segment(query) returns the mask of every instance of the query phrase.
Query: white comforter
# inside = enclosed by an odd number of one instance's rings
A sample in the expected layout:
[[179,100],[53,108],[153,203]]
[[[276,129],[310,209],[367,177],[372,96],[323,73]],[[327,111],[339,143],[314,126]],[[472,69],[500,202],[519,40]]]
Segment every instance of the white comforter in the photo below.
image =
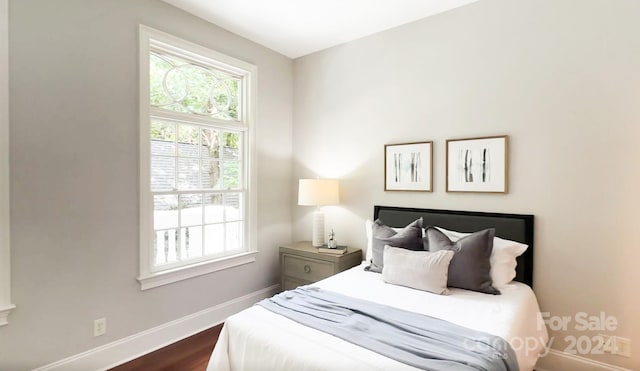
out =
[[[439,295],[384,283],[382,275],[363,271],[364,264],[314,284],[318,287],[362,299],[394,306],[403,309],[436,317],[473,329],[499,336],[510,342],[516,353],[521,371],[532,370],[548,339],[546,329],[542,322],[536,297],[528,286],[520,283],[512,283],[501,289],[502,295],[496,296],[458,289],[450,289],[450,295]],[[207,370],[215,371],[266,370],[290,371],[335,370],[416,370],[414,368],[317,330],[309,328],[258,306],[254,306],[227,319],[211,357]]]

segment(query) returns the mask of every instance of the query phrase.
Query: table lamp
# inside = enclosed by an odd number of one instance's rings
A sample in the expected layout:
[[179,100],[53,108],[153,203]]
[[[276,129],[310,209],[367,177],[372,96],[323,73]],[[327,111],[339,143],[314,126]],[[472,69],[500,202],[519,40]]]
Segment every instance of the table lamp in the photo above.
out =
[[323,246],[325,237],[324,234],[324,215],[319,207],[326,205],[335,205],[339,203],[339,185],[338,180],[332,179],[300,179],[299,184],[298,205],[305,206],[316,206],[313,217],[312,245],[316,247]]

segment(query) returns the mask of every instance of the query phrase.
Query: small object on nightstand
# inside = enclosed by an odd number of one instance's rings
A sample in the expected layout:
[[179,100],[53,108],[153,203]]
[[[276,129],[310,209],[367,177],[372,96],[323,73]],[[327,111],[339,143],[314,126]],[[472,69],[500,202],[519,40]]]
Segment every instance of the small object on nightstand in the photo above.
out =
[[323,246],[318,248],[318,252],[323,253],[337,255],[341,255],[347,252],[347,246],[337,246],[333,248],[327,246]]
[[335,234],[333,230],[332,229],[330,235],[329,233],[329,238],[327,246],[330,249],[334,249],[338,247],[337,242],[335,239]]

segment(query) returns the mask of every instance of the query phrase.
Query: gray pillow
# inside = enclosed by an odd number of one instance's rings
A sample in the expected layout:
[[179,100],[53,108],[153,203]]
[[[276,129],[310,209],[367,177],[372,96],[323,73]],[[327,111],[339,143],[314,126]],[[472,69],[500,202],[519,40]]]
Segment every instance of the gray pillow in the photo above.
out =
[[435,252],[421,251],[413,251],[405,249],[393,247],[386,245],[384,248],[384,266],[382,272],[383,280],[387,283],[404,286],[437,294],[447,294],[447,279],[450,262],[454,255],[454,251],[444,250]]
[[378,220],[373,223],[372,230],[372,259],[371,264],[364,270],[380,273],[382,272],[384,247],[386,245],[404,248],[410,250],[424,250],[422,238],[422,218],[419,218],[402,229],[397,231]]
[[491,294],[500,294],[500,291],[492,286],[490,257],[492,252],[495,229],[487,229],[473,233],[458,240],[454,244],[445,234],[433,227],[429,227],[426,231],[430,251],[451,250],[455,252],[453,257],[449,266],[448,281],[448,286],[481,292]]

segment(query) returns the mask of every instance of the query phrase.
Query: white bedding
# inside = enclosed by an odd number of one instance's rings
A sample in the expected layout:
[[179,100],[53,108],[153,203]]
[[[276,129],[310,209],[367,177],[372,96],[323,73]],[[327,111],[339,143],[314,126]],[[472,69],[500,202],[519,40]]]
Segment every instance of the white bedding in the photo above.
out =
[[[450,295],[439,295],[384,283],[381,274],[364,272],[364,264],[313,284],[321,288],[362,299],[394,306],[399,308],[440,318],[473,329],[499,336],[510,342],[516,353],[521,371],[531,371],[548,338],[545,326],[540,326],[541,318],[536,297],[528,286],[515,282],[501,289],[502,294],[497,296],[458,289],[450,289]],[[317,330],[309,328],[258,306],[254,306],[227,319],[211,357],[207,370],[293,370],[414,370],[416,369]]]

